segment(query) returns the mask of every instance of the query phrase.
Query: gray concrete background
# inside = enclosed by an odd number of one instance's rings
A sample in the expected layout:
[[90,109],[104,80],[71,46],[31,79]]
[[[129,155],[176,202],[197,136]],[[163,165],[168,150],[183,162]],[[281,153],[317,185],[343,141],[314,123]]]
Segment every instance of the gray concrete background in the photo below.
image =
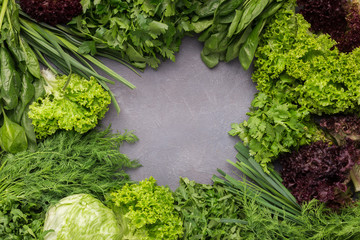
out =
[[152,176],[157,179],[159,185],[167,185],[174,191],[178,185],[179,177],[187,177],[192,180],[202,183],[210,184],[212,175],[217,173],[217,167],[229,173],[234,170],[225,160],[229,159],[235,161],[235,151],[234,146],[238,139],[228,135],[231,123],[239,123],[247,118],[246,113],[256,90],[250,78],[252,70],[245,72],[237,60],[229,63],[220,63],[215,69],[208,69],[202,62],[200,56],[202,45],[194,38],[187,37],[183,41],[179,52],[176,56],[176,62],[166,61],[156,70],[147,68],[140,78],[124,66],[109,60],[103,62],[138,87],[134,91],[119,83],[111,87],[117,98],[121,108],[121,114],[117,114],[112,106],[101,123],[105,125],[112,124],[112,128],[116,131],[133,130],[140,140],[135,144],[121,146],[121,152],[126,154],[131,158],[139,160],[143,167],[130,171],[131,179],[140,180]]

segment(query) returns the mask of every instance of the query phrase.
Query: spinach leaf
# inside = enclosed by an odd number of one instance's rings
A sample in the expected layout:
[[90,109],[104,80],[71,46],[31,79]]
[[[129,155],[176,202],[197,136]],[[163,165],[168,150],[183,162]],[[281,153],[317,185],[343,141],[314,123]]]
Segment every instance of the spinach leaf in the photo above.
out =
[[24,128],[18,124],[10,120],[6,115],[4,109],[2,109],[4,120],[3,126],[0,129],[0,145],[2,149],[6,151],[11,153],[15,153],[23,151],[27,149],[28,145],[26,136]]
[[27,71],[22,75],[22,86],[21,86],[19,102],[16,108],[15,121],[15,122],[19,123],[25,109],[28,104],[31,103],[35,95],[35,88],[32,82],[33,82],[33,78],[31,74]]
[[20,82],[20,77],[18,73],[17,73],[15,69],[13,60],[9,52],[5,47],[0,47],[0,73],[1,89],[1,93],[2,99],[5,105],[4,108],[8,110],[14,109],[18,103],[18,97]]
[[259,43],[259,36],[266,22],[266,20],[261,20],[252,31],[246,41],[242,46],[239,52],[239,59],[241,64],[245,71],[246,70],[247,70],[250,66],[255,55],[255,52]]
[[23,50],[24,57],[26,65],[28,70],[34,77],[39,78],[40,78],[40,67],[39,62],[35,54],[24,39],[22,38],[20,38],[20,44]]
[[32,125],[32,121],[28,116],[29,108],[29,104],[24,110],[24,111],[21,117],[21,126],[24,128],[28,143],[28,150],[31,151],[35,151],[37,148],[37,143],[36,136],[33,124]]

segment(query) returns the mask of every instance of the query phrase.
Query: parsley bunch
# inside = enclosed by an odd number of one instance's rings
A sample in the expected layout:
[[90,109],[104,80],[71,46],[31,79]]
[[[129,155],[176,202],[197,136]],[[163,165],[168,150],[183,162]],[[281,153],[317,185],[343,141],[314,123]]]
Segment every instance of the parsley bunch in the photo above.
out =
[[128,1],[124,1],[102,0],[98,1],[82,0],[83,10],[83,15],[76,17],[69,23],[73,31],[77,32],[87,37],[89,41],[83,43],[81,49],[85,52],[94,52],[98,46],[108,47],[117,50],[123,59],[132,63],[135,67],[143,69],[147,66],[157,68],[162,58],[168,58],[175,62],[174,53],[178,51],[180,44],[185,32],[192,30],[189,17],[193,10],[194,6],[191,0],[166,0],[146,1],[142,0]]

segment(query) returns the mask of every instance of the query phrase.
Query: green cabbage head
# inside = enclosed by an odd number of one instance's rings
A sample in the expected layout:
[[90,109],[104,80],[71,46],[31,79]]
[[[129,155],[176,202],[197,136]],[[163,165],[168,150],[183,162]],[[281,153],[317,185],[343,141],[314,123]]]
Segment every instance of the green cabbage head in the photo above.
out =
[[62,199],[54,206],[50,208],[46,214],[46,217],[44,227],[44,231],[51,230],[55,231],[49,233],[45,236],[45,240],[115,240],[122,239],[122,233],[123,231],[117,222],[114,212],[103,204],[101,201],[88,194],[75,194]]

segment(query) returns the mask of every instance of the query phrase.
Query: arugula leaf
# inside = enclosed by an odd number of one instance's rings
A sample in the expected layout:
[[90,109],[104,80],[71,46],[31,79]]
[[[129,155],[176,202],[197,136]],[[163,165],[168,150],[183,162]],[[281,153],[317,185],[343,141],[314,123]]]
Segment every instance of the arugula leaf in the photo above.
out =
[[243,206],[238,201],[234,195],[221,186],[217,184],[213,186],[204,184],[196,183],[186,178],[180,178],[180,185],[174,193],[176,209],[180,214],[183,219],[184,225],[184,235],[183,239],[224,239],[229,240],[242,239],[242,233],[241,229],[243,224],[247,224],[247,221],[234,221],[234,219],[242,218],[243,212]]

